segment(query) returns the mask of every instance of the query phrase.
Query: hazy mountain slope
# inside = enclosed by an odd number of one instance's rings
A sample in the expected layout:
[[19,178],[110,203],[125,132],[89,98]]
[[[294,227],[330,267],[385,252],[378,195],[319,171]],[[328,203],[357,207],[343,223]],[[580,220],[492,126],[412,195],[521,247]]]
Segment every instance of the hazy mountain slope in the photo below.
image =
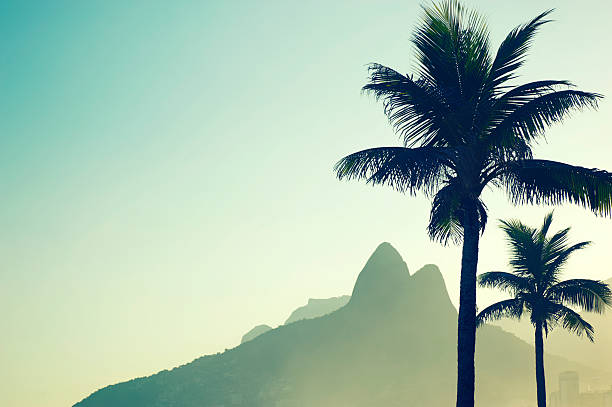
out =
[[241,340],[241,344],[249,341],[254,339],[258,336],[271,330],[273,329],[269,326],[264,324],[263,325],[259,325],[255,327],[248,332],[243,336]]
[[[347,304],[351,297],[347,295],[338,297],[334,297],[326,299],[309,299],[307,304],[294,310],[284,324],[289,324],[300,320],[317,318],[328,314],[337,310]],[[245,334],[241,339],[241,343],[246,342],[272,329],[269,325],[258,325]]]
[[335,311],[347,304],[351,297],[347,295],[335,297],[324,299],[309,299],[307,305],[300,307],[293,311],[284,324],[287,324],[304,319],[310,319],[319,317]]
[[[351,299],[345,307],[319,318],[303,320],[271,330],[233,349],[220,354],[202,357],[189,364],[145,378],[137,379],[104,388],[78,403],[78,407],[111,406],[115,407],[208,406],[288,407],[293,406],[330,407],[383,405],[388,406],[431,406],[452,405],[455,392],[456,344],[456,311],[450,301],[442,276],[436,266],[426,266],[411,276],[403,260],[391,245],[384,243],[377,248],[358,277]],[[533,373],[533,348],[497,327],[485,327],[478,334],[478,404],[503,406],[506,401],[526,399],[536,400]],[[588,375],[588,371],[559,357],[548,357],[548,373],[553,377],[562,370],[577,369]]]

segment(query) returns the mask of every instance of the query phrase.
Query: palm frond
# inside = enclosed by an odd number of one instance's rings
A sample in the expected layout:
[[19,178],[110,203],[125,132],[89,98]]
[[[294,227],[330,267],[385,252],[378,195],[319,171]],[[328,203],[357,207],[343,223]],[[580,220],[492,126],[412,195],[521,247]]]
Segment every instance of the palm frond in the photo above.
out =
[[379,147],[360,151],[346,156],[335,165],[334,169],[339,179],[364,179],[373,184],[386,184],[401,192],[408,192],[413,194],[420,189],[427,194],[431,194],[437,190],[440,183],[452,164],[448,158],[448,150],[444,148],[430,147],[409,148],[399,147]]
[[504,164],[499,171],[501,180],[506,186],[511,200],[516,204],[543,204],[556,205],[566,202],[577,204],[591,210],[596,214],[607,216],[612,215],[612,173],[596,169],[592,169],[546,160],[533,160],[521,160]]
[[545,239],[549,229],[552,223],[553,217],[553,212],[549,212],[551,213],[546,214],[542,225],[538,232],[540,239]]
[[612,292],[606,283],[601,281],[585,279],[571,279],[555,284],[547,290],[546,296],[554,301],[566,303],[570,305],[578,307],[585,311],[590,312],[603,313],[606,307],[612,305]]
[[545,259],[547,256],[551,258],[555,257],[559,252],[567,248],[569,238],[569,234],[570,228],[568,227],[558,231],[549,238],[545,247],[544,248],[546,252],[544,255]]
[[[463,235],[464,202],[461,202],[465,195],[455,177],[446,181],[446,185],[439,190],[433,198],[428,227],[428,233],[431,239],[438,241],[444,245],[450,242],[458,244],[462,241]],[[483,233],[488,219],[487,209],[482,200],[478,199],[475,203],[480,232]]]
[[443,137],[454,134],[447,129],[453,125],[449,109],[442,94],[423,80],[414,81],[409,77],[401,74],[391,68],[374,63],[369,65],[370,81],[361,89],[366,93],[374,95],[377,100],[383,100],[384,111],[395,130],[402,138],[405,146],[413,146],[418,144],[422,146],[441,146],[449,143]]
[[579,336],[586,335],[588,339],[592,342],[594,341],[594,328],[576,312],[565,306],[559,305],[556,310],[557,321],[563,326],[563,328]]
[[553,10],[549,10],[542,13],[527,23],[512,30],[506,37],[499,47],[492,65],[489,80],[492,88],[498,87],[505,82],[515,77],[514,72],[523,64],[525,56],[536,33],[541,26],[550,21],[545,19]]
[[[535,242],[537,233],[536,229],[527,226],[517,220],[500,220],[500,226],[506,235],[511,254],[509,263],[513,269],[514,272],[520,275],[533,275],[536,268],[534,266],[539,254]],[[534,276],[535,280],[540,276]]]
[[486,25],[483,19],[477,12],[466,9],[457,0],[448,0],[441,4],[423,8],[424,14],[412,40],[417,56],[419,76],[429,83],[452,94],[465,103],[469,103],[473,106],[482,90],[482,85],[488,73],[491,62],[489,51],[488,33]]
[[476,318],[477,328],[487,322],[500,319],[504,317],[513,318],[518,320],[522,317],[524,305],[523,300],[514,298],[512,299],[504,300],[491,305],[479,312]]
[[[569,233],[570,229],[569,227],[556,232],[553,236],[547,240],[546,244],[542,248],[541,260],[547,270],[547,272],[551,274],[551,283],[556,283],[552,277],[560,272],[564,261],[560,257],[568,248]],[[577,250],[575,249],[571,251]]]
[[504,118],[491,131],[492,139],[506,139],[511,135],[522,139],[529,143],[544,133],[545,129],[554,123],[560,122],[572,111],[587,108],[596,108],[601,95],[594,93],[570,89],[566,89],[543,94],[534,98],[528,98],[524,101],[514,101],[514,105],[505,105],[508,112],[504,114]]
[[549,284],[552,285],[558,282],[559,276],[563,270],[563,268],[570,256],[572,254],[576,251],[587,247],[591,242],[585,241],[587,242],[581,242],[570,246],[564,245],[551,249],[547,248],[543,254],[542,258],[546,275],[547,275]]
[[451,182],[440,189],[433,198],[430,214],[430,218],[427,230],[430,238],[439,242],[445,245],[450,241],[457,244],[463,239],[463,229],[461,220],[462,216],[461,212],[462,208],[460,196],[454,183]]
[[420,25],[415,32],[412,39],[418,63],[418,70],[419,76],[441,88],[451,89],[458,88],[456,79],[457,75],[456,70],[452,70],[453,62],[453,50],[456,36],[449,28],[448,18],[444,16],[444,11],[434,6],[434,8],[424,8],[424,13],[420,21]]
[[516,109],[510,109],[520,106],[526,102],[534,99],[537,97],[553,92],[559,88],[571,88],[575,86],[570,81],[564,80],[541,80],[539,81],[534,81],[519,85],[512,88],[500,96],[495,102],[496,107],[503,112],[508,112]]
[[486,126],[482,130],[486,130],[487,138],[491,147],[495,149],[506,149],[524,151],[529,155],[521,154],[516,158],[531,158],[531,150],[528,144],[531,139],[526,140],[516,128],[507,124],[501,127],[500,124],[521,107],[527,103],[539,97],[553,92],[561,88],[569,88],[574,86],[569,81],[561,80],[542,80],[527,83],[513,88],[506,92],[495,100],[490,108],[490,114],[487,119]]
[[497,288],[503,291],[508,292],[513,295],[523,291],[529,291],[532,289],[529,278],[506,272],[485,272],[478,277],[478,283],[480,287]]

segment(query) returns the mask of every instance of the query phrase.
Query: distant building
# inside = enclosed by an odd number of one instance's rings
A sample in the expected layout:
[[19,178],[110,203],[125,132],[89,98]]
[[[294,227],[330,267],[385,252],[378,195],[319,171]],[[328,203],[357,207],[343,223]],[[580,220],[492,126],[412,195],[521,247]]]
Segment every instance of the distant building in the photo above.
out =
[[549,397],[549,407],[612,407],[612,385],[608,391],[591,391],[583,393],[579,393],[579,377],[577,372],[562,372],[559,377],[559,391],[551,393]]

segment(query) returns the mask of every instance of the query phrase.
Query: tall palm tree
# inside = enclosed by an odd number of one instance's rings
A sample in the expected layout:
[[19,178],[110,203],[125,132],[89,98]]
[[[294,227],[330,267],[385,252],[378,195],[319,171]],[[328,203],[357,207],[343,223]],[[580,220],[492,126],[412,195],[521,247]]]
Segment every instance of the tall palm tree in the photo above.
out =
[[484,231],[487,218],[487,209],[480,197],[485,186],[504,186],[512,203],[554,203],[571,202],[581,205],[600,215],[610,215],[612,208],[612,173],[533,158],[532,146],[548,126],[561,120],[572,110],[596,106],[601,95],[577,90],[568,80],[541,80],[517,86],[511,85],[524,61],[534,35],[547,20],[548,10],[510,32],[493,55],[490,51],[488,33],[483,19],[475,12],[467,10],[455,0],[448,0],[442,4],[424,8],[424,13],[411,41],[416,51],[416,75],[404,75],[381,64],[370,64],[370,81],[362,89],[382,100],[386,115],[403,142],[401,147],[381,147],[364,150],[346,156],[336,164],[335,170],[339,179],[363,179],[372,184],[386,184],[402,192],[415,193],[420,190],[433,200],[428,231],[430,237],[443,243],[454,242],[463,244],[460,283],[460,301],[458,323],[458,358],[457,407],[474,406],[474,364],[476,317],[476,276],[480,233]]
[[572,245],[568,243],[569,228],[560,231],[549,237],[547,236],[552,220],[552,212],[546,216],[540,229],[531,228],[518,221],[502,221],[502,228],[506,233],[511,249],[510,265],[513,269],[511,273],[501,272],[490,272],[479,275],[478,282],[480,286],[498,288],[511,294],[513,298],[498,302],[482,310],[477,317],[477,325],[504,317],[520,319],[526,310],[530,315],[530,320],[535,328],[536,381],[538,407],[546,407],[546,395],[544,365],[543,332],[547,335],[549,331],[558,325],[579,335],[585,334],[592,342],[594,338],[594,328],[570,307],[580,308],[584,311],[602,313],[606,306],[612,305],[612,292],[606,284],[600,281],[585,279],[560,280],[561,272],[571,254],[587,246],[591,242],[582,242]]

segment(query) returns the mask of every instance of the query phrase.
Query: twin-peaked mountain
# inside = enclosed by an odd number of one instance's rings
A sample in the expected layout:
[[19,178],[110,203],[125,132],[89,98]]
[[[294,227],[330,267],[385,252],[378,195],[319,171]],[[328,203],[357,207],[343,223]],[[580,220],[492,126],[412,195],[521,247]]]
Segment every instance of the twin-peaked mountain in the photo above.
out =
[[[450,300],[441,273],[435,265],[428,265],[411,275],[403,259],[389,243],[383,243],[374,252],[359,275],[349,302],[334,312],[314,319],[304,319],[272,329],[237,347],[220,354],[202,357],[186,365],[148,377],[136,379],[101,389],[76,405],[80,407],[152,407],[171,406],[190,407],[237,406],[260,407],[311,407],[432,406],[453,405],[455,392],[456,358],[456,323],[457,313]],[[501,406],[535,400],[533,347],[496,327],[485,327],[479,330],[477,366],[477,404]],[[579,370],[583,377],[593,372],[559,357],[547,356],[547,373],[551,379],[564,370]]]

